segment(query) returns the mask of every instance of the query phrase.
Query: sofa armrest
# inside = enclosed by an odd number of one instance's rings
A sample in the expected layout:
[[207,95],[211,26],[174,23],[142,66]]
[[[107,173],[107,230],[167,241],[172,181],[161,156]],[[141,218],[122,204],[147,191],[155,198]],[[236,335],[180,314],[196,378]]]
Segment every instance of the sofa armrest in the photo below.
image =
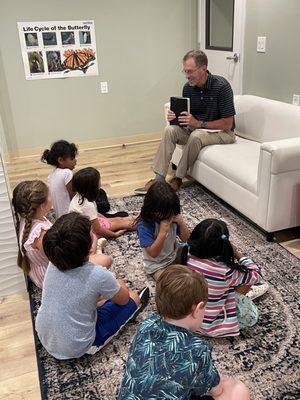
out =
[[300,170],[300,137],[295,138],[291,138],[285,139],[269,142],[262,143],[261,150],[270,153],[271,157],[271,174],[278,174],[291,171]]
[[170,102],[167,102],[166,104],[165,102],[164,109],[165,120],[167,124],[168,125],[170,124],[167,118],[167,113],[170,108]]

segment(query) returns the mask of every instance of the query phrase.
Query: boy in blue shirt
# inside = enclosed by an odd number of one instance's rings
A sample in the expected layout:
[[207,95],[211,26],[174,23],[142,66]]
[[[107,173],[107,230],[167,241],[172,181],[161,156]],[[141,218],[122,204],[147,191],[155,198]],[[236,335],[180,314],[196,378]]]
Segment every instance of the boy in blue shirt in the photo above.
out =
[[200,325],[203,319],[208,293],[206,283],[202,274],[179,265],[173,265],[166,268],[158,279],[156,289],[156,303],[159,314],[155,314],[144,320],[139,329],[132,344],[118,400],[181,399],[179,400],[208,398],[207,394],[217,400],[227,400],[232,399],[249,400],[249,393],[247,387],[241,382],[233,378],[220,376],[214,365],[211,355],[211,347],[209,343],[192,334]]
[[40,340],[45,348],[51,355],[60,360],[78,358],[85,354],[93,354],[98,351],[110,341],[121,329],[125,324],[143,310],[149,299],[149,289],[145,288],[139,295],[128,289],[123,281],[117,280],[113,273],[104,268],[89,261],[89,254],[92,243],[91,226],[89,219],[77,213],[73,212],[60,217],[46,233],[43,240],[43,249],[50,262],[45,275],[41,304],[36,320],[36,329]]

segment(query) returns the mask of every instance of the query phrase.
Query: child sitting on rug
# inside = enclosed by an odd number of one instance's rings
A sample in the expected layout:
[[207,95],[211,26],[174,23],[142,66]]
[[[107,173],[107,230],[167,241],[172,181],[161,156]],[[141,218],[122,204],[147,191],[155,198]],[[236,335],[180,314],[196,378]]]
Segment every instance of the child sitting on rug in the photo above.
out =
[[[47,230],[51,229],[52,223],[46,217],[46,215],[52,207],[50,192],[48,186],[43,182],[39,180],[25,181],[18,184],[14,190],[12,202],[15,212],[16,224],[19,246],[18,265],[23,269],[24,273],[28,275],[36,286],[42,289],[45,274],[49,261],[43,250],[43,238]],[[91,262],[98,263],[108,268],[112,262],[111,256],[96,254],[97,248],[97,238],[94,237],[90,259]]]
[[92,167],[88,167],[78,171],[78,172],[74,174],[73,181],[73,189],[76,194],[73,198],[70,204],[69,211],[73,211],[78,212],[88,217],[91,222],[93,231],[98,237],[111,238],[116,238],[122,235],[127,230],[135,230],[135,219],[133,216],[123,217],[107,218],[97,212],[97,207],[95,201],[98,195],[100,184],[100,175],[99,171]]
[[118,400],[139,399],[147,400],[168,398],[185,400],[194,399],[200,399],[207,394],[221,400],[249,400],[249,393],[247,387],[240,381],[231,377],[220,376],[214,364],[211,354],[211,345],[192,333],[200,326],[204,315],[208,295],[207,286],[202,274],[198,273],[180,265],[173,265],[166,268],[161,274],[157,281],[155,299],[158,313],[146,318],[139,328],[131,346],[124,375],[119,394]]
[[[77,213],[73,212],[59,218],[47,232],[43,241],[45,253],[50,261],[45,278],[41,304],[36,319],[36,329],[42,344],[51,355],[58,359],[65,359],[78,358],[85,354],[93,354],[99,350],[117,334],[124,324],[137,315],[146,305],[149,299],[149,288],[144,288],[140,295],[128,289],[123,281],[117,281],[115,277],[111,272],[99,265],[95,265],[88,261],[89,252],[92,242],[91,233],[91,224],[88,218]],[[103,298],[102,305],[98,307],[99,298]]]
[[[41,158],[41,161],[47,163],[56,167],[48,177],[48,182],[50,189],[54,211],[57,218],[64,214],[68,213],[71,199],[72,199],[75,193],[73,192],[72,183],[73,174],[72,172],[75,167],[77,162],[76,157],[78,153],[78,150],[74,143],[70,143],[64,140],[60,140],[52,144],[50,150],[45,150]],[[106,192],[101,188],[100,188],[97,195],[96,202],[98,212],[109,218],[129,216],[126,211],[120,211],[109,213],[110,207]]]
[[175,263],[178,251],[177,236],[184,242],[186,242],[190,234],[189,230],[180,213],[180,202],[178,196],[172,187],[167,183],[163,181],[155,181],[146,194],[140,215],[138,218],[137,231],[144,258],[144,264],[146,273],[151,275],[156,281],[165,267]]
[[182,256],[182,264],[186,264],[188,268],[192,269],[203,274],[208,284],[208,300],[202,324],[197,331],[203,334],[214,337],[222,337],[239,335],[240,330],[255,325],[258,319],[258,309],[251,299],[257,298],[265,293],[268,289],[269,285],[266,283],[252,287],[249,293],[250,286],[262,282],[262,277],[260,269],[249,257],[243,257],[231,243],[229,239],[229,232],[226,223],[220,220],[214,219],[205,219],[195,227],[188,241],[188,246],[183,249]]
[[44,151],[40,160],[55,167],[48,177],[48,182],[50,189],[52,200],[54,210],[57,218],[64,214],[68,213],[70,202],[74,194],[72,188],[72,179],[73,175],[72,171],[76,165],[76,157],[78,150],[74,143],[70,143],[64,140],[59,140],[51,145],[51,148]]
[[24,273],[30,277],[33,282],[37,287],[42,288],[45,273],[49,262],[44,253],[42,243],[43,237],[52,224],[45,216],[48,213],[52,206],[49,189],[45,183],[39,180],[25,181],[18,184],[14,190],[12,202],[14,208],[16,220],[16,227],[19,246],[18,263],[19,267],[23,269]]

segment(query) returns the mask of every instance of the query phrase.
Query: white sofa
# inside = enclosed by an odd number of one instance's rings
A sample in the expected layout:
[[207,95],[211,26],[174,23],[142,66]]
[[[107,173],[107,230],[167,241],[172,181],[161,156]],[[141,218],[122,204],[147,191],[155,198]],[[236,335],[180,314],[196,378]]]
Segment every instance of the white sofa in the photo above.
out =
[[[208,146],[202,149],[196,162],[189,172],[192,177],[268,233],[267,237],[271,240],[273,232],[300,225],[300,107],[277,101],[250,95],[235,96],[237,141],[233,144]],[[178,145],[173,155],[172,162],[177,165],[181,156],[182,149]]]

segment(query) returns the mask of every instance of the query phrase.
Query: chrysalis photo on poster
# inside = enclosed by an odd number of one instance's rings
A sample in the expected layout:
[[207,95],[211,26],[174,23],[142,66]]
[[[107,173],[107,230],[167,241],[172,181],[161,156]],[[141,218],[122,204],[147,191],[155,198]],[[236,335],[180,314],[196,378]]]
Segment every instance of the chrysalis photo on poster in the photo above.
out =
[[91,37],[90,32],[86,31],[80,31],[79,34],[80,44],[84,45],[87,44],[91,44]]
[[69,31],[65,32],[61,32],[61,35],[62,45],[70,45],[75,44],[75,36],[73,31]]
[[47,64],[49,73],[62,71],[61,59],[60,52],[58,51],[47,51],[46,54],[47,60]]
[[25,38],[26,46],[29,47],[38,46],[38,38],[36,33],[25,33]]
[[38,74],[43,73],[45,72],[43,59],[42,52],[28,52],[28,57],[30,72],[32,74]]
[[53,46],[57,45],[57,42],[56,33],[52,32],[44,32],[43,34],[42,32],[43,42],[44,46]]

